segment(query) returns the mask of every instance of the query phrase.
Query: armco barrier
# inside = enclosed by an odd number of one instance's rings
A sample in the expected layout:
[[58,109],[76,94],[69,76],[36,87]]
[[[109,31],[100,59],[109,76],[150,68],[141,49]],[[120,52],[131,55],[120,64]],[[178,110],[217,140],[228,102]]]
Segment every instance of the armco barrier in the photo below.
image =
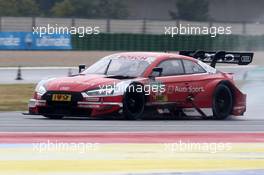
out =
[[164,35],[137,34],[100,34],[98,35],[87,35],[82,38],[77,35],[72,36],[72,45],[74,50],[103,50],[112,51],[116,50],[125,51],[163,51],[186,50],[245,50],[264,50],[264,36],[253,36],[231,35],[220,35],[213,38],[213,37],[206,35],[179,35],[172,37]]

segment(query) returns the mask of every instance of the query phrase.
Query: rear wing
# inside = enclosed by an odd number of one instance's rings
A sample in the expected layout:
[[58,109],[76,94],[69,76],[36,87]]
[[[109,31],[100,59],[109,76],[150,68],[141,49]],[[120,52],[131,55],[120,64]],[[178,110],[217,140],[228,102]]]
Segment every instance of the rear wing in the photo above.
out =
[[179,51],[180,56],[181,55],[190,56],[201,61],[206,63],[210,63],[210,66],[215,67],[216,63],[235,64],[242,65],[246,65],[250,64],[253,60],[253,57],[254,53],[248,52],[228,52],[224,51],[214,52],[208,51],[210,52],[204,51]]

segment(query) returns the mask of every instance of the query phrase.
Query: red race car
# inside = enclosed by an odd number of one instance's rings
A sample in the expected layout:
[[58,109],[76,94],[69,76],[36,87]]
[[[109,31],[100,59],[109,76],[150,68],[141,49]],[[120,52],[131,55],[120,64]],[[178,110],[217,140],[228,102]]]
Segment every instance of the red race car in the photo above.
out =
[[235,85],[233,79],[232,74],[220,72],[214,68],[217,63],[225,63],[242,65],[246,65],[252,62],[253,57],[253,53],[246,53],[230,52],[180,51],[179,54],[167,53],[135,52],[119,53],[104,57],[97,62],[86,69],[84,65],[79,66],[79,74],[70,77],[58,78],[54,78],[40,81],[36,87],[33,97],[29,103],[29,115],[42,115],[48,118],[55,119],[59,119],[65,116],[81,116],[94,117],[102,115],[113,114],[123,115],[127,119],[141,119],[147,110],[167,115],[171,114],[175,116],[200,116],[203,118],[224,119],[230,115],[243,115],[246,110],[246,95],[241,92]]

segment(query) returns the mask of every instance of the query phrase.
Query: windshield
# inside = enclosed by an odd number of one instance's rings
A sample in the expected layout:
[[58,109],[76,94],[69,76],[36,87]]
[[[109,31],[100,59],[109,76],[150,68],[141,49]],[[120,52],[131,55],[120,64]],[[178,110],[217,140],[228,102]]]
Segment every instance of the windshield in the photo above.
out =
[[81,73],[84,74],[103,74],[113,76],[125,76],[136,77],[141,76],[150,63],[144,60],[126,59],[120,58],[118,58],[113,59],[102,59],[94,64],[92,65],[83,72]]

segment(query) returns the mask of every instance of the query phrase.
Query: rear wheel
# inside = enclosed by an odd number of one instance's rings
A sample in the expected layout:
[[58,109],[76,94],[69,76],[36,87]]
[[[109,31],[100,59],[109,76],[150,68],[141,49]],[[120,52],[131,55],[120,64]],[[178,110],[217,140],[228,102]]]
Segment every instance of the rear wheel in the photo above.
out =
[[[145,97],[144,92],[137,92],[137,85],[131,85],[128,87],[135,86],[132,88],[127,88],[127,90],[124,95],[123,106],[123,113],[125,118],[131,120],[137,120],[142,119],[145,107]],[[131,90],[132,89],[134,90]]]
[[63,119],[65,117],[61,115],[45,115],[43,116],[49,119]]
[[213,97],[213,119],[219,120],[226,119],[230,114],[232,110],[233,104],[233,100],[232,93],[230,89],[227,85],[223,84],[219,84],[216,88]]

